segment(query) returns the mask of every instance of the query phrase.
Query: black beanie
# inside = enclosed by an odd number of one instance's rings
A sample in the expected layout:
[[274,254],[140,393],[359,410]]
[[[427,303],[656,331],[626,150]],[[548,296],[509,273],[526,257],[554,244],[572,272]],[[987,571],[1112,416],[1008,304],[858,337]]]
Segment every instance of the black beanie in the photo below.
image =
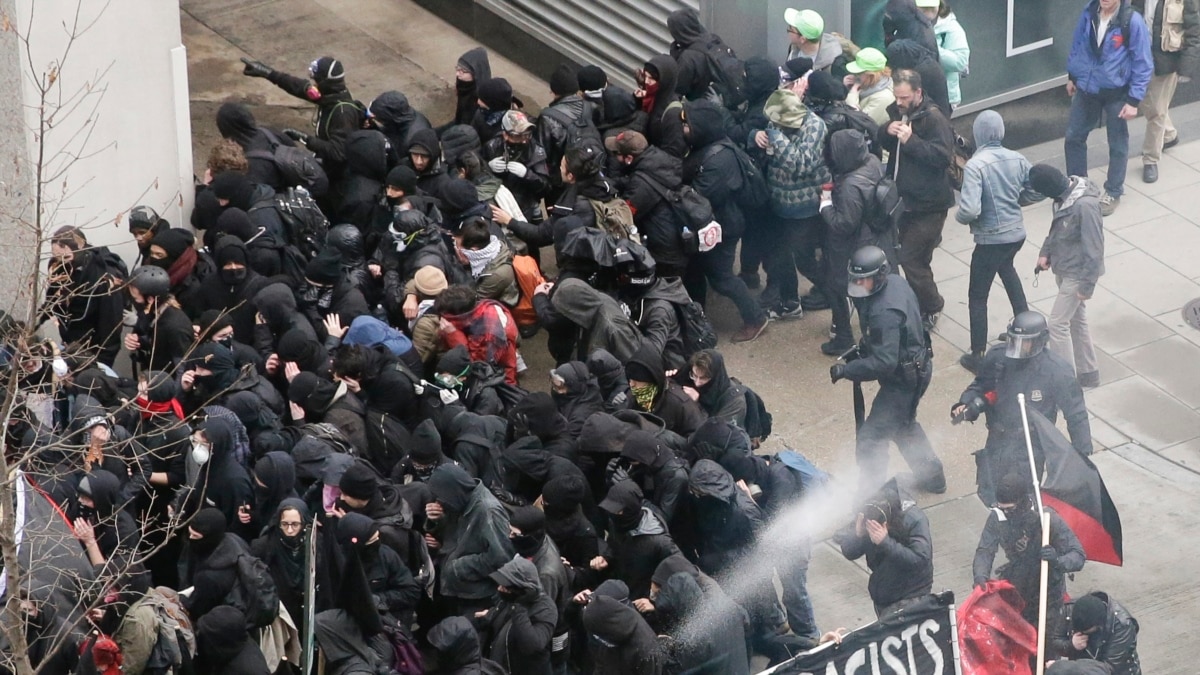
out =
[[458,160],[469,152],[473,152],[478,155],[482,155],[482,144],[477,130],[472,126],[463,124],[450,126],[441,136],[441,142],[442,154],[445,162],[452,165]]
[[427,466],[439,462],[442,457],[442,441],[433,419],[426,419],[417,426],[411,436],[410,459],[414,462],[423,466]]
[[1019,504],[1029,495],[1031,488],[1031,478],[1015,473],[1009,473],[1001,479],[996,489],[996,502],[1002,504]]
[[606,86],[608,82],[606,73],[600,67],[593,65],[586,65],[580,69],[577,75],[577,83],[579,90],[584,92],[601,90]]
[[341,260],[336,251],[326,250],[310,260],[305,269],[305,277],[311,282],[322,285],[330,286],[336,284],[341,274]]
[[[322,399],[331,398],[327,389],[333,386],[332,383],[311,372],[300,372],[288,385],[287,392],[289,401],[296,403],[309,410],[311,404],[312,409],[322,409],[322,403],[327,405],[330,401],[316,401],[311,399],[318,398]],[[281,355],[281,361],[285,358]]]
[[480,203],[476,186],[466,179],[457,178],[447,181],[444,185],[441,196],[446,213],[456,215],[466,211]]
[[550,88],[553,94],[560,97],[575,93],[579,89],[578,75],[574,68],[569,64],[563,62],[552,74],[549,81]]
[[232,325],[230,314],[226,311],[218,309],[210,309],[202,313],[198,321],[203,334],[211,338],[212,335]]
[[224,210],[217,219],[216,230],[221,233],[225,233],[233,236],[246,243],[257,234],[257,229],[250,219],[247,213],[240,208],[230,207]]
[[543,486],[543,499],[545,503],[552,505],[556,510],[572,508],[582,503],[585,486],[584,480],[580,476],[570,475],[564,475],[552,479]]
[[357,460],[348,467],[340,479],[338,486],[343,494],[355,499],[368,500],[374,496],[377,486],[376,474],[371,467],[361,460]]
[[1077,599],[1073,606],[1071,617],[1072,630],[1080,632],[1096,627],[1102,627],[1106,624],[1108,607],[1104,600],[1094,594],[1088,594]]
[[226,518],[219,509],[208,507],[199,511],[189,524],[189,527],[201,535],[201,539],[214,542],[219,539],[225,534],[227,525]]
[[477,88],[477,97],[485,104],[489,111],[496,112],[502,112],[511,109],[513,96],[511,85],[503,78],[491,78],[478,83]]
[[450,373],[456,376],[461,374],[469,367],[471,360],[467,348],[461,344],[444,353],[439,359],[436,366],[436,372],[443,373]]
[[151,240],[151,245],[161,247],[167,254],[168,261],[176,261],[190,247],[196,242],[194,236],[190,231],[180,228],[175,228],[162,231]]
[[634,380],[642,382],[655,383],[662,376],[652,373],[646,366],[639,362],[626,362],[625,369],[626,376],[628,380]]
[[209,187],[216,198],[227,200],[234,206],[245,209],[249,208],[253,190],[253,185],[248,177],[241,173],[230,171],[225,171],[214,177]]
[[808,80],[807,96],[813,99],[824,101],[845,101],[848,92],[841,81],[824,71],[814,71],[809,75]]
[[177,383],[167,372],[161,371],[150,371],[147,376],[147,392],[146,396],[148,401],[156,403],[162,403],[167,402],[175,398],[179,395],[179,388]]
[[1059,199],[1070,187],[1069,178],[1055,167],[1045,164],[1036,164],[1029,170],[1029,182],[1031,187],[1039,193],[1052,199]]
[[409,154],[413,154],[415,150],[417,154],[424,154],[431,157],[440,157],[441,153],[440,143],[436,132],[432,129],[421,129],[412,133],[406,150]]
[[813,68],[813,63],[812,59],[805,57],[797,57],[786,62],[783,69],[791,82],[802,77]]
[[401,165],[391,168],[386,177],[386,186],[403,190],[406,195],[415,195],[417,188],[417,182],[418,178],[414,170],[407,166]]
[[242,240],[235,236],[227,234],[220,236],[215,247],[215,261],[218,268],[222,268],[227,264],[231,262],[240,264],[244,266],[247,265],[247,253]]
[[344,68],[338,60],[330,56],[325,56],[318,58],[310,69],[310,73],[317,82],[321,82],[327,80],[340,80],[344,78]]

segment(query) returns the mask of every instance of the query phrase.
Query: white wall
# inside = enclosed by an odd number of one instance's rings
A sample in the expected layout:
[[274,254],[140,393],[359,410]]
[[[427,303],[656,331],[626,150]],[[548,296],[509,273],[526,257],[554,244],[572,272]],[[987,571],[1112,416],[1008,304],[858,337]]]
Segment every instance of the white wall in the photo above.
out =
[[[178,2],[167,0],[112,0],[106,4],[100,0],[16,0],[16,31],[30,36],[29,56],[22,51],[22,89],[30,140],[29,153],[37,153],[38,93],[34,72],[41,78],[61,60],[71,41],[67,37],[73,23],[86,31],[68,47],[55,94],[70,104],[81,102],[71,113],[63,109],[46,139],[49,174],[65,172],[48,190],[54,211],[46,221],[50,230],[67,224],[85,228],[90,243],[113,247],[130,262],[137,252],[127,229],[125,215],[135,204],[149,204],[176,227],[190,210],[192,198],[192,166],[186,60],[181,38]],[[98,93],[84,96],[84,87]]]

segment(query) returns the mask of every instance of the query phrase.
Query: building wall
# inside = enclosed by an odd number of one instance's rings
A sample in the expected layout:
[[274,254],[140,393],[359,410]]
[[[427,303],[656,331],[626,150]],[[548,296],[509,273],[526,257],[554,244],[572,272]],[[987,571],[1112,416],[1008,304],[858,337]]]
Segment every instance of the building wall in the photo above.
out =
[[[178,3],[153,0],[121,0],[107,4],[88,0],[0,0],[0,6],[12,20],[11,29],[0,35],[0,66],[11,76],[0,79],[0,140],[0,180],[15,166],[26,184],[19,197],[10,189],[4,207],[24,212],[32,223],[38,152],[43,152],[43,230],[50,231],[66,224],[82,227],[91,243],[112,247],[131,263],[137,252],[126,227],[125,214],[136,204],[148,204],[175,225],[190,211],[192,174],[186,59],[181,39]],[[0,281],[6,281],[28,262],[28,246],[25,259],[3,264]],[[19,225],[0,222],[0,241],[19,238]],[[12,306],[11,286],[0,286],[0,307]],[[40,106],[39,83],[53,80],[45,107]],[[50,116],[52,123],[44,135],[38,130],[42,116]],[[6,133],[23,125],[25,133]],[[18,38],[27,36],[28,47]]]

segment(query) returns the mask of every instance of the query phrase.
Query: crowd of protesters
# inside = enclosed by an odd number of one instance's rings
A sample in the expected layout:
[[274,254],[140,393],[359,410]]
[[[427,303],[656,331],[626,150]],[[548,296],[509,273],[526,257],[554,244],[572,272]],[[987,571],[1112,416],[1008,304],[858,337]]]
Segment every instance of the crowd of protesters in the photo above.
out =
[[[1036,567],[1051,561],[1051,595],[1061,599],[1067,575],[1084,565],[1079,541],[1056,515],[1043,549],[1018,424],[1005,393],[1036,387],[1047,418],[1063,412],[1080,453],[1092,451],[1082,389],[1100,381],[1083,308],[1103,270],[1103,218],[1121,197],[1121,175],[1111,170],[1102,189],[1077,166],[1094,118],[1108,113],[1112,162],[1126,163],[1114,136],[1146,95],[1161,148],[1176,141],[1166,111],[1176,79],[1189,76],[1200,47],[1175,39],[1175,17],[1197,26],[1194,0],[1148,0],[1148,23],[1119,0],[1094,0],[1083,14],[1072,51],[1068,175],[1005,148],[1001,115],[980,113],[966,144],[948,122],[970,69],[966,34],[946,0],[887,0],[884,44],[862,48],[828,29],[814,10],[784,12],[790,50],[782,63],[759,57],[718,69],[737,57],[687,9],[670,14],[671,52],[647,59],[629,92],[594,65],[559,67],[548,81],[552,100],[535,116],[478,47],[462,55],[453,71],[457,102],[452,119],[432,121],[395,90],[362,103],[346,84],[346,64],[324,55],[301,78],[248,58],[244,71],[316,106],[313,130],[260,127],[246,104],[223,103],[215,120],[219,131],[187,230],[141,205],[128,215],[140,257],[133,268],[73,227],[53,232],[45,318],[55,320],[63,343],[29,345],[16,321],[4,320],[5,363],[19,370],[20,397],[5,449],[61,508],[102,588],[83,588],[87,619],[68,626],[54,587],[23,596],[31,658],[47,672],[125,673],[297,673],[311,633],[329,673],[748,673],[755,653],[775,663],[840,635],[820,630],[807,593],[808,541],[799,542],[736,597],[725,591],[767,527],[822,482],[798,452],[756,453],[771,424],[761,398],[729,372],[703,310],[709,288],[733,301],[742,322],[731,342],[755,341],[771,324],[830,309],[831,378],[882,383],[857,440],[860,477],[855,516],[833,538],[848,559],[864,557],[871,572],[868,590],[879,617],[901,610],[932,590],[932,533],[910,491],[944,492],[942,467],[914,415],[931,377],[929,336],[945,303],[930,265],[951,208],[974,235],[969,294],[971,347],[961,364],[978,375],[951,414],[990,420],[979,494],[991,511],[974,565],[975,585],[986,586],[999,547],[1010,563],[999,572],[1036,606]],[[1052,658],[1104,660],[1118,673],[1137,673],[1136,623],[1116,600],[1096,591],[1066,608],[1052,601]],[[1026,238],[1021,207],[1049,197],[1055,218],[1038,260],[1061,285],[1050,319],[1030,311],[1012,262]],[[989,347],[986,300],[998,274],[1016,317],[1000,344]],[[555,363],[547,383],[526,368],[521,349],[543,334]],[[914,481],[888,479],[886,455],[893,440],[913,465]],[[1148,181],[1160,151],[1147,146]],[[132,373],[113,370],[125,351]]]

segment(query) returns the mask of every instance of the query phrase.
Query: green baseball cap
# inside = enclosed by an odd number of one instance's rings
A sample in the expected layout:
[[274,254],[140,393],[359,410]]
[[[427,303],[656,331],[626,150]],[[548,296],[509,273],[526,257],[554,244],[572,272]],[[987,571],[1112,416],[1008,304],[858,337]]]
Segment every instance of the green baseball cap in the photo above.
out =
[[887,65],[887,58],[882,52],[874,48],[864,48],[858,52],[854,61],[846,65],[846,69],[849,73],[858,74],[865,72],[878,72],[883,70]]
[[824,30],[824,22],[821,16],[815,11],[809,9],[799,10],[789,8],[784,11],[785,22],[793,28],[806,39],[814,41],[820,38]]

